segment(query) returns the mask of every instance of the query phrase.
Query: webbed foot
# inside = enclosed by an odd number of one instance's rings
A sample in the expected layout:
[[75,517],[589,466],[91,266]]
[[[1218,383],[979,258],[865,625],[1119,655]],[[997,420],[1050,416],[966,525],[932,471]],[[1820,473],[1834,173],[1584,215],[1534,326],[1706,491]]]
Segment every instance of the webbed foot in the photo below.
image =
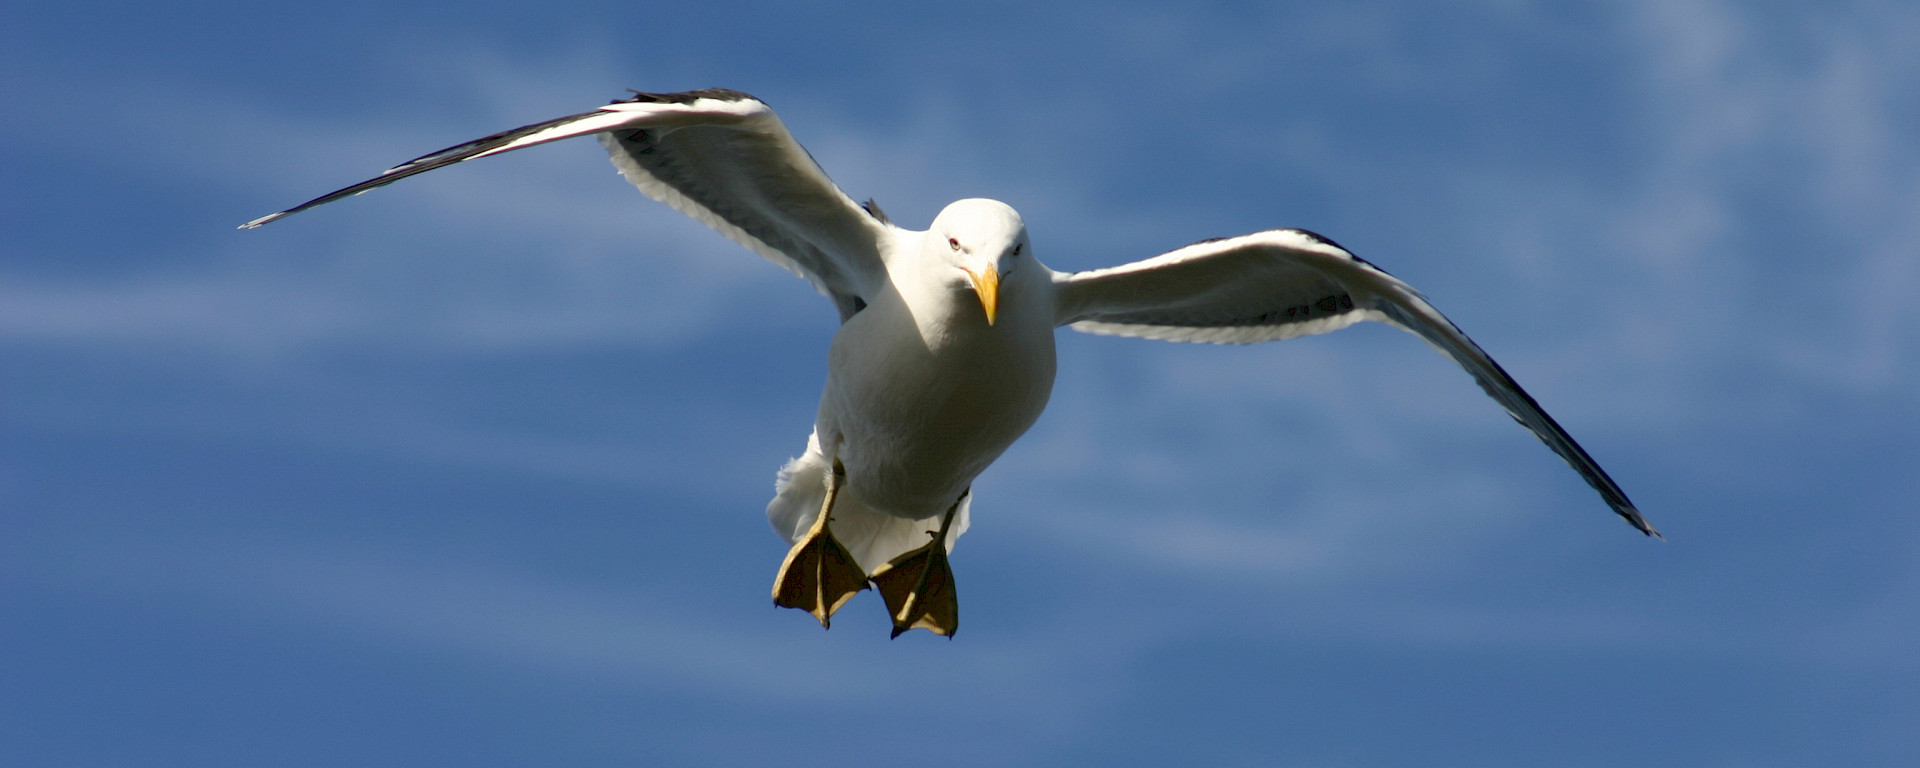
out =
[[958,507],[957,503],[947,512],[938,531],[929,533],[933,538],[928,544],[903,554],[878,568],[870,577],[883,597],[893,621],[892,637],[916,628],[923,628],[939,635],[950,637],[957,631],[958,619],[957,595],[946,547],[947,530]]
[[844,478],[844,470],[836,461],[821,511],[808,535],[790,549],[780,568],[772,592],[776,606],[805,610],[819,621],[823,628],[830,628],[831,616],[858,592],[867,589],[867,574],[844,545],[834,537],[829,527],[830,514],[840,481]]

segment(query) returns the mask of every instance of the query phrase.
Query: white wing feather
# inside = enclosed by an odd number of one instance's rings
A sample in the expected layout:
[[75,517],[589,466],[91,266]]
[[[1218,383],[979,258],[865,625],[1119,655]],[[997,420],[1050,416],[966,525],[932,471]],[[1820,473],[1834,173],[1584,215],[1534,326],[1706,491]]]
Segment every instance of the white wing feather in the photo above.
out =
[[764,103],[742,92],[713,89],[671,94],[639,94],[592,111],[528,125],[444,149],[401,164],[376,177],[244,224],[243,229],[255,228],[300,211],[390,184],[404,178],[461,162],[574,137],[599,134],[620,172],[648,196],[667,204],[806,279],[834,300],[844,320],[886,281],[880,248],[892,227],[847,197],[825,174]]
[[1658,536],[1614,481],[1491,357],[1407,284],[1356,257],[1325,238],[1300,230],[1275,230],[1238,237],[1201,242],[1150,259],[1106,269],[1056,275],[1056,322],[1084,332],[1177,341],[1236,344],[1286,339],[1333,331],[1366,320],[1384,322],[1413,333],[1463,367],[1507,412],[1582,475],[1616,513],[1647,535]]

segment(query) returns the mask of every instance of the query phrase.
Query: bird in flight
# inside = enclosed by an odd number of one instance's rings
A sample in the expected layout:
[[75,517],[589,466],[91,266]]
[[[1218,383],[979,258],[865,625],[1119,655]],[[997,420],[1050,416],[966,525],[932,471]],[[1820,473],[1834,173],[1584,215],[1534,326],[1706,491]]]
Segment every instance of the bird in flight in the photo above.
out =
[[621,174],[645,193],[806,279],[832,301],[842,321],[829,349],[828,375],[807,449],[781,469],[767,513],[775,530],[792,544],[772,586],[775,605],[806,610],[826,628],[835,612],[871,583],[882,595],[897,635],[917,627],[950,637],[958,627],[958,604],[948,554],[969,523],[971,482],[1034,423],[1048,402],[1056,369],[1054,329],[1185,342],[1247,344],[1324,333],[1371,319],[1412,332],[1468,371],[1485,392],[1580,474],[1619,516],[1648,536],[1659,536],[1602,468],[1491,358],[1414,289],[1320,235],[1300,229],[1278,229],[1203,241],[1133,263],[1074,273],[1054,272],[1038,260],[1020,214],[997,200],[965,199],[946,206],[924,232],[897,227],[873,202],[859,204],[834,184],[764,102],[736,90],[708,89],[667,94],[639,93],[590,111],[516,128],[412,159],[373,178],[241,225],[244,230],[447,165],[563,139],[596,134]]

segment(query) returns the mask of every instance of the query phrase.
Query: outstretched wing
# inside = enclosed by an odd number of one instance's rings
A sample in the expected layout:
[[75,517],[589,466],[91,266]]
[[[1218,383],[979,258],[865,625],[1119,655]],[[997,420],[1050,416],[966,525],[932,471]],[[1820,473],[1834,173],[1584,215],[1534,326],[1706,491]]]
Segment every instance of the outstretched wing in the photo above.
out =
[[669,94],[640,93],[592,111],[524,126],[435,152],[401,164],[376,177],[241,225],[246,229],[451,164],[577,136],[599,134],[619,171],[642,191],[809,280],[836,303],[844,320],[886,280],[879,245],[890,225],[853,201],[829,179],[766,104],[747,94],[722,88]]
[[1615,511],[1643,533],[1658,536],[1612,479],[1491,357],[1409,286],[1314,233],[1289,228],[1202,242],[1132,264],[1057,276],[1056,322],[1083,332],[1191,342],[1233,344],[1261,342],[1329,332],[1366,320],[1385,322],[1416,334],[1464,368],[1506,411],[1581,474]]

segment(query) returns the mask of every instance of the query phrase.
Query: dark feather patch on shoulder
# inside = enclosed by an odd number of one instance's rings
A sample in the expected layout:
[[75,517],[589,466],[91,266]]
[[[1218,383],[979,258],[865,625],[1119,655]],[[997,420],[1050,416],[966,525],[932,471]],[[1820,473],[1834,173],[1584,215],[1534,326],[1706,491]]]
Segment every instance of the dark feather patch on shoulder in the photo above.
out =
[[1331,239],[1312,231],[1298,228],[1289,228],[1283,231],[1289,231],[1298,234],[1318,243],[1334,247],[1344,251],[1348,250],[1342,246],[1335,242]]
[[1356,255],[1352,251],[1324,236],[1308,230],[1295,228],[1283,230],[1293,232],[1316,242],[1334,247],[1346,253],[1353,261],[1367,266],[1383,274],[1391,275],[1379,266]]
[[736,90],[720,88],[712,88],[674,93],[652,93],[631,89],[627,89],[634,95],[630,98],[617,100],[611,103],[668,103],[687,104],[700,99],[710,99],[722,101],[736,101],[759,100],[752,96]]
[[860,205],[866,212],[876,220],[883,224],[892,224],[891,219],[887,216],[874,199],[870,198],[865,202]]
[[1392,276],[1391,274],[1377,265],[1367,260],[1361,258],[1348,252],[1353,261],[1367,266],[1385,275]]

